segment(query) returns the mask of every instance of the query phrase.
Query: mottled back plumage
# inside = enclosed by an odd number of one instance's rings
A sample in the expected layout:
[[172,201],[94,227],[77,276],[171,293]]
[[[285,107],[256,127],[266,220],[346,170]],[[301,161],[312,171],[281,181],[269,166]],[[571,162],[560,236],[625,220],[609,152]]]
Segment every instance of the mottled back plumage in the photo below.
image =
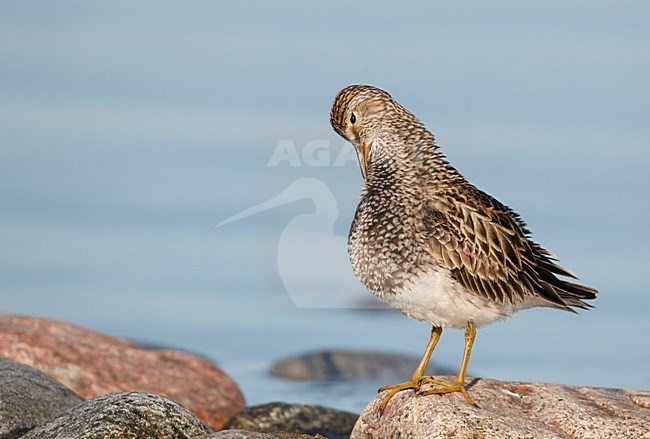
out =
[[[472,185],[448,162],[435,143],[434,137],[415,116],[394,101],[388,93],[370,86],[356,85],[343,89],[335,98],[330,117],[331,123],[335,131],[355,146],[365,179],[365,185],[349,236],[350,256],[355,273],[370,290],[384,300],[392,294],[397,294],[432,270],[442,272],[468,292],[495,306],[510,306],[512,311],[504,311],[504,315],[533,306],[550,306],[567,310],[590,307],[583,301],[595,298],[596,290],[561,279],[557,276],[575,277],[571,272],[559,266],[551,253],[530,239],[530,234],[521,218],[508,207]],[[406,296],[404,308],[411,306]]]

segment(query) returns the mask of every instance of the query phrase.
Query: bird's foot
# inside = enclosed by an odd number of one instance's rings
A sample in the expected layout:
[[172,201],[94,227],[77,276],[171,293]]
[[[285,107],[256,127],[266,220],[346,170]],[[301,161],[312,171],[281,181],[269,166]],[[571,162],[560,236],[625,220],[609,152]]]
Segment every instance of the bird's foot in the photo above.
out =
[[379,389],[379,393],[386,391],[390,392],[384,396],[380,405],[380,412],[383,412],[390,399],[398,393],[404,390],[413,390],[418,393],[424,383],[442,386],[449,386],[449,383],[435,379],[429,376],[425,376],[416,379],[412,379],[409,381],[404,383],[384,386]]
[[432,383],[441,386],[428,390],[419,393],[420,396],[426,396],[434,394],[439,394],[439,395],[451,393],[460,392],[463,396],[467,403],[475,407],[478,407],[476,403],[472,400],[465,388],[464,382],[460,381],[456,381],[455,383],[449,383],[436,380],[433,380]]
[[380,404],[380,414],[383,412],[389,401],[393,396],[402,391],[411,389],[416,392],[420,390],[422,384],[420,379],[412,379],[409,381],[404,383],[384,386],[379,389],[379,393],[386,391],[389,391],[389,393],[385,395]]

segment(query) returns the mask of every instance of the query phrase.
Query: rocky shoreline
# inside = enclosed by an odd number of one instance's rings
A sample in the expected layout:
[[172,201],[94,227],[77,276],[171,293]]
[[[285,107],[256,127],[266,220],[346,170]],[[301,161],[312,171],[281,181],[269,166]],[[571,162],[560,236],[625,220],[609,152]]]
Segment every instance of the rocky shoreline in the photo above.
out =
[[[457,395],[420,397],[411,392],[402,392],[393,398],[381,416],[377,408],[380,395],[358,415],[315,405],[271,403],[247,407],[238,385],[214,364],[193,354],[163,349],[144,349],[132,343],[63,322],[15,315],[0,315],[0,439],[127,438],[230,438],[253,439],[282,438],[426,438],[449,437],[594,438],[617,437],[650,438],[650,392],[616,389],[604,389],[532,383],[517,383],[483,379],[473,380],[470,391],[480,408],[470,407]],[[278,362],[272,372],[289,379],[359,379],[403,370],[412,360],[371,353],[366,355],[343,351],[321,351]]]

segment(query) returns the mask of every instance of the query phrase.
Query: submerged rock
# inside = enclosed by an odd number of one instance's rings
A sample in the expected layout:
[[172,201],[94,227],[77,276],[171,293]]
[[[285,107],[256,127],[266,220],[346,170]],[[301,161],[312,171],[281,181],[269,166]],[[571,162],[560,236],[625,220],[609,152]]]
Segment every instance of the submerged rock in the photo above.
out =
[[[420,396],[411,391],[400,392],[390,400],[383,414],[379,415],[379,405],[385,393],[378,395],[363,411],[352,433],[352,438],[424,437],[432,439],[454,437],[535,438],[650,438],[650,410],[644,406],[650,399],[650,392],[616,389],[565,386],[556,384],[506,382],[488,379],[478,379],[471,382],[470,394],[479,407],[469,406],[460,394]],[[445,380],[453,380],[453,377],[439,377]]]
[[261,432],[274,432],[278,431],[294,433],[311,434],[320,434],[330,439],[340,439],[349,437],[357,419],[358,415],[321,406],[301,404],[290,404],[276,402],[249,407],[236,415],[227,423],[226,428],[251,430]]
[[227,420],[244,407],[244,397],[234,381],[212,363],[195,355],[171,350],[147,350],[121,339],[104,335],[97,332],[62,322],[32,317],[8,315],[0,315],[0,355],[29,365],[53,377],[82,397],[88,399],[106,393],[137,390],[164,395],[187,407],[215,430],[220,429]]
[[[326,350],[322,351],[311,352],[281,360],[272,366],[271,374],[279,377],[297,380],[340,380],[379,379],[403,379],[410,377],[419,362],[419,358],[406,355],[391,354],[372,352],[363,352],[343,350]],[[426,374],[446,374],[453,372],[450,370],[436,366],[430,364]]]
[[209,428],[188,410],[176,403],[162,396],[140,392],[127,392],[103,395],[80,404],[42,425],[35,428],[20,439],[65,439],[69,438],[82,439],[111,438],[130,439],[183,439],[211,432]]
[[29,366],[4,358],[0,358],[0,439],[13,439],[21,436],[36,426],[81,403],[83,399],[60,383],[49,376]]

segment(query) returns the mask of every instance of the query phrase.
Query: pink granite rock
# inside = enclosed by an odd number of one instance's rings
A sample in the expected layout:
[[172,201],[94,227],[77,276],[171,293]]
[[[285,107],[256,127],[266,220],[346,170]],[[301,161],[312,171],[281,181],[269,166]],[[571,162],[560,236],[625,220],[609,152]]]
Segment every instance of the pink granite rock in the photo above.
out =
[[126,341],[63,322],[31,317],[10,315],[0,315],[0,355],[31,366],[53,377],[82,397],[89,399],[105,393],[128,391],[141,391],[164,395],[189,409],[213,429],[220,429],[228,419],[244,407],[244,398],[237,385],[220,369],[208,361],[192,354],[170,350],[146,350]]
[[[411,391],[400,392],[390,400],[383,414],[379,415],[378,407],[385,392],[377,396],[364,410],[356,424],[351,439],[400,437],[405,438],[535,438],[650,438],[650,392],[632,390],[567,386],[554,384],[509,382],[486,379],[475,380],[469,391],[479,408],[469,406],[459,394],[420,396]],[[451,381],[453,377],[439,377]]]

